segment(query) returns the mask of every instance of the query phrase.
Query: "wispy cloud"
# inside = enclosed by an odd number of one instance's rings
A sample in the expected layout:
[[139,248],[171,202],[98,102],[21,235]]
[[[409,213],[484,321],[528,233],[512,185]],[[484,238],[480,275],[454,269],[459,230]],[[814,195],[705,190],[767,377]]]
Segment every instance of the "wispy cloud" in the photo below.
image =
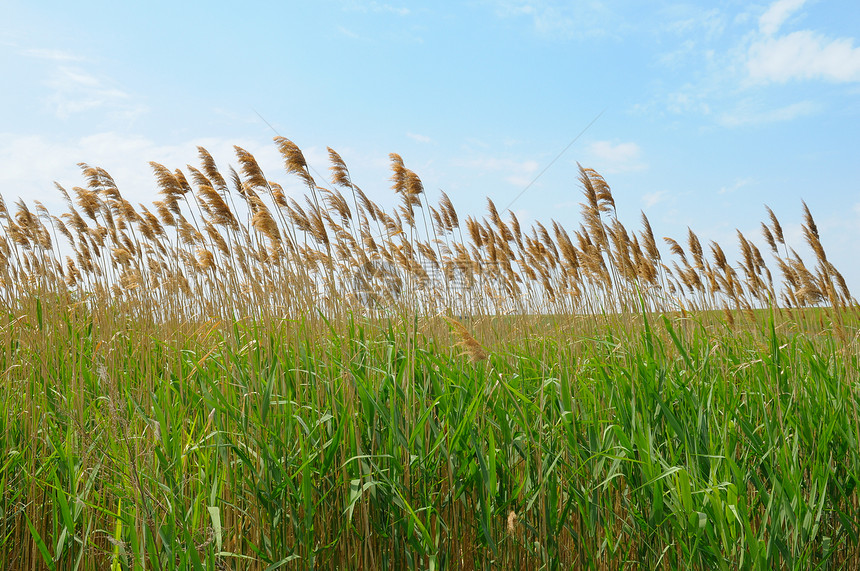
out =
[[794,80],[822,79],[837,82],[860,82],[860,47],[854,47],[854,38],[829,39],[811,30],[802,30],[778,37],[765,37],[753,43],[749,49],[747,65],[750,77],[754,81],[783,83]]
[[424,135],[407,132],[406,135],[409,138],[419,143],[429,143],[433,140],[429,137]]
[[610,35],[612,15],[605,3],[595,0],[588,2],[568,2],[553,0],[492,0],[488,2],[492,7],[498,18],[523,18],[528,20],[536,33],[541,36],[552,39],[582,39]]
[[643,204],[645,209],[649,209],[660,203],[665,202],[669,198],[669,194],[667,190],[660,190],[653,192],[644,194],[641,198]]
[[61,50],[49,49],[34,48],[32,49],[27,49],[22,52],[25,55],[32,57],[59,62],[82,61],[84,58],[66,51]]
[[51,48],[30,47],[16,49],[20,55],[42,61],[34,62],[35,72],[43,77],[38,83],[48,89],[40,98],[57,118],[64,119],[89,111],[97,111],[105,115],[125,120],[134,119],[146,110],[143,104],[109,78],[93,70],[94,64],[82,56],[71,51]]
[[777,0],[771,4],[759,19],[759,28],[761,33],[769,36],[775,34],[783,24],[791,15],[802,7],[806,2],[806,0]]
[[734,127],[750,125],[758,125],[788,121],[813,114],[819,110],[820,106],[812,101],[802,101],[775,108],[769,108],[743,101],[732,110],[721,114],[719,118],[720,124],[729,127]]
[[662,25],[665,30],[679,36],[698,39],[711,40],[715,39],[722,35],[725,30],[727,17],[723,12],[716,8],[704,8],[694,5],[676,5],[668,8],[668,21]]
[[145,106],[135,100],[130,94],[115,86],[110,85],[108,80],[98,77],[78,67],[60,65],[51,72],[50,76],[44,83],[52,92],[46,98],[46,102],[57,117],[64,119],[76,114],[94,110],[105,111],[129,119],[133,119],[145,111]]
[[[778,105],[770,101],[780,85],[793,81],[822,80],[841,83],[860,82],[860,47],[855,47],[855,39],[850,37],[832,38],[817,30],[792,30],[802,19],[808,0],[777,0],[762,8],[750,8],[730,18],[727,13],[714,10],[707,11],[711,23],[697,27],[688,7],[677,7],[668,12],[670,17],[661,32],[676,37],[675,47],[659,56],[659,63],[674,70],[690,70],[684,77],[684,83],[669,88],[660,98],[665,110],[676,115],[695,114],[712,117],[716,123],[725,127],[734,127],[791,121],[820,111],[825,105],[824,100],[818,98],[786,103],[784,96]],[[647,111],[653,104],[637,104],[636,109]]]
[[624,142],[614,143],[610,141],[595,141],[588,146],[587,152],[588,160],[594,164],[598,171],[609,174],[642,170],[647,169],[647,164],[642,158],[642,151],[638,144],[631,142]]
[[366,1],[353,0],[345,2],[343,6],[344,10],[357,12],[370,13],[388,13],[403,16],[409,15],[411,13],[410,9],[404,6],[400,6],[382,2],[372,1]]
[[851,82],[860,81],[860,47],[854,47],[854,38],[840,38],[832,39],[814,30],[800,30],[781,35],[777,35],[787,20],[805,5],[806,0],[777,0],[771,4],[759,19],[759,34],[750,44],[747,54],[746,66],[751,80],[761,83],[773,82],[784,83],[793,80],[803,80],[822,79],[837,82]]
[[753,179],[749,177],[746,178],[738,179],[734,181],[731,185],[721,187],[717,193],[721,195],[733,193],[743,187],[747,186],[753,182]]
[[348,38],[356,40],[363,40],[364,38],[355,32],[343,26],[338,25],[336,29],[342,35]]

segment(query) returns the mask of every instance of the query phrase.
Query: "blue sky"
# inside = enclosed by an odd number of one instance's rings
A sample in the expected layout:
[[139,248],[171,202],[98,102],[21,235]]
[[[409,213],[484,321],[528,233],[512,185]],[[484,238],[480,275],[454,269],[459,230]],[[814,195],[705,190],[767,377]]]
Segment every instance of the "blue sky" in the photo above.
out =
[[805,0],[699,2],[600,0],[574,2],[495,0],[464,2],[395,2],[354,0],[280,3],[34,2],[4,0],[0,34],[0,66],[6,87],[0,91],[0,192],[7,201],[39,199],[54,211],[62,209],[52,181],[68,187],[83,184],[76,163],[85,162],[107,168],[129,200],[146,204],[158,198],[148,162],[154,160],[174,169],[197,163],[196,145],[208,147],[222,168],[234,163],[232,145],[240,145],[256,155],[268,177],[299,193],[302,185],[285,174],[266,121],[301,147],[321,181],[327,172],[326,146],[342,154],[357,184],[382,205],[395,202],[388,181],[388,153],[397,152],[422,179],[431,200],[445,189],[461,214],[483,214],[487,195],[501,208],[511,203],[598,114],[594,124],[510,206],[521,218],[579,226],[577,163],[597,169],[611,185],[622,223],[637,230],[640,209],[649,216],[656,235],[683,238],[689,225],[703,241],[717,240],[727,252],[737,252],[736,227],[765,250],[759,229],[767,204],[777,213],[789,239],[802,254],[801,199],[805,199],[816,219],[824,246],[856,296],[860,290],[860,144],[860,2]]

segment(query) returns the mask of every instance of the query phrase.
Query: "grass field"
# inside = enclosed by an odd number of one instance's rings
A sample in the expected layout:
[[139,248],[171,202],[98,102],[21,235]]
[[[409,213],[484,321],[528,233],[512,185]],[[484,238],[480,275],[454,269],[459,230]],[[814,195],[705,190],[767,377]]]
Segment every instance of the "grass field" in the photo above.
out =
[[557,223],[522,229],[513,215],[505,222],[490,201],[486,218],[460,220],[449,198],[431,207],[417,176],[392,154],[393,187],[401,203],[389,214],[365,197],[333,150],[331,187],[318,186],[294,143],[278,138],[286,169],[309,188],[303,205],[265,177],[250,154],[237,148],[240,169],[223,176],[203,148],[200,168],[184,173],[153,164],[161,194],[150,210],[127,203],[105,171],[82,164],[86,187],[74,189],[61,216],[22,203],[0,209],[0,277],[2,281],[0,569],[860,569],[860,387],[857,302],[827,258],[812,216],[804,206],[804,235],[815,260],[810,268],[786,242],[772,211],[762,233],[782,277],[777,284],[755,243],[739,233],[740,261],[733,265],[715,242],[707,253],[692,230],[682,244],[666,238],[672,261],[661,255],[644,214],[641,232],[628,232],[617,218],[610,188],[595,171],[580,169],[584,224],[569,233]]

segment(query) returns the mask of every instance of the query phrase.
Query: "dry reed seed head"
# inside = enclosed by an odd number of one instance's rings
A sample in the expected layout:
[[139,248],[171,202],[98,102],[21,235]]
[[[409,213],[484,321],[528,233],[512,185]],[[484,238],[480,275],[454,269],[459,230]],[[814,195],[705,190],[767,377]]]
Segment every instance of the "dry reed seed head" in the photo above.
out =
[[762,230],[762,234],[766,242],[773,252],[774,254],[778,254],[778,250],[772,233],[769,227],[763,222],[761,224]]
[[373,221],[377,221],[377,211],[379,207],[369,199],[365,193],[358,187],[353,185],[353,189],[357,196],[362,207],[367,214]]
[[99,167],[94,167],[97,173],[100,180],[100,184],[104,187],[104,191],[110,191],[119,197],[119,191],[117,187],[116,183],[110,174],[103,168]]
[[603,223],[598,209],[588,209],[584,210],[583,215],[593,244],[599,248],[608,251],[610,248],[606,231],[606,228]]
[[819,239],[819,235],[818,230],[810,211],[805,201],[802,201],[803,210],[804,214],[804,221],[805,225],[809,230],[812,235],[817,239]]
[[487,196],[488,211],[490,215],[490,220],[499,227],[502,223],[502,222],[495,205],[491,198]]
[[242,172],[245,176],[247,185],[260,188],[268,189],[268,182],[254,156],[244,149],[238,146],[234,146],[234,150],[239,161]]
[[664,237],[663,240],[669,245],[671,253],[680,257],[684,265],[688,266],[689,265],[687,261],[685,253],[682,247],[673,239],[668,237]]
[[49,220],[52,218],[48,211],[40,201],[34,199],[33,203],[37,212],[39,217]]
[[177,223],[172,211],[164,201],[153,201],[153,204],[162,222],[165,226],[169,226],[176,227]]
[[438,234],[442,234],[450,229],[449,224],[443,218],[443,213],[431,205],[428,205],[431,220],[433,224],[433,228],[434,232]]
[[208,250],[204,248],[197,248],[196,250],[198,261],[197,269],[202,270],[214,269],[216,267],[214,255]]
[[177,179],[174,173],[159,163],[152,161],[149,164],[153,170],[160,190],[159,192],[163,195],[166,203],[173,209],[172,204],[174,204],[179,197],[183,195],[184,190]]
[[343,223],[346,224],[352,219],[352,212],[346,200],[340,192],[324,189],[320,189],[324,196],[323,200],[327,205],[331,209],[338,213]]
[[806,223],[802,227],[805,239],[810,247],[816,255],[819,261],[823,262],[827,262],[826,254],[821,244],[817,233],[817,229],[809,227]]
[[446,316],[442,316],[445,321],[449,323],[458,339],[457,345],[464,349],[464,355],[468,356],[471,362],[475,363],[487,359],[489,355],[479,342],[474,338],[463,324],[456,320]]
[[310,174],[307,163],[301,151],[297,145],[288,139],[279,136],[274,139],[285,162],[285,167],[288,173],[297,175],[302,179],[309,188],[313,189],[317,186]]
[[352,185],[348,169],[343,159],[339,154],[329,147],[327,147],[329,158],[332,165],[329,169],[332,174],[332,184],[345,187],[351,187]]
[[781,258],[777,258],[777,263],[785,281],[790,287],[789,289],[796,289],[799,285],[799,281],[794,270],[789,263]]
[[728,272],[728,265],[726,257],[720,245],[714,241],[710,241],[710,245],[714,260],[717,267],[724,272]]
[[848,288],[845,280],[841,273],[831,264],[828,261],[829,271],[830,273],[836,281],[839,288],[843,297],[843,301],[846,305],[850,304],[852,297]]
[[616,214],[616,209],[609,185],[601,175],[592,169],[585,169],[587,170],[595,188],[597,200],[600,206],[600,210],[607,213],[612,212],[614,217]]
[[213,182],[204,174],[199,170],[193,166],[186,164],[186,167],[190,173],[193,181],[195,185],[199,187],[204,186],[213,187]]
[[205,205],[206,209],[209,213],[213,223],[225,226],[235,231],[238,231],[238,222],[235,216],[222,196],[213,187],[206,185],[201,185],[198,189],[198,198],[201,203]]
[[420,207],[420,202],[419,195],[424,192],[423,184],[419,176],[413,170],[406,169],[406,193],[410,198],[410,203]]
[[692,230],[688,227],[688,240],[689,246],[697,267],[701,268],[704,266],[703,257],[703,251],[699,239]]
[[143,286],[144,282],[141,274],[136,268],[126,268],[121,272],[119,279],[119,287],[125,292],[132,291]]
[[390,153],[389,157],[391,164],[392,175],[390,178],[392,184],[391,188],[398,194],[406,194],[406,170],[402,157],[396,153]]
[[118,216],[120,216],[122,220],[130,224],[137,223],[139,224],[142,220],[142,218],[131,203],[124,199],[120,199],[115,205]]
[[310,234],[319,242],[326,245],[329,245],[329,237],[320,212],[314,207],[309,207],[308,217],[308,221],[310,225]]
[[291,205],[287,207],[287,213],[290,220],[298,229],[304,232],[308,232],[311,231],[311,225],[306,213],[301,206],[292,198],[290,199]]
[[644,234],[643,237],[643,244],[648,255],[652,262],[659,262],[661,258],[658,248],[656,247],[656,243],[650,223],[643,210],[641,212],[641,216]]
[[287,206],[287,201],[286,196],[281,185],[273,181],[268,181],[268,185],[271,190],[272,198],[275,204],[279,208],[283,208]]
[[253,198],[250,202],[251,208],[253,213],[251,223],[252,227],[267,237],[273,243],[279,242],[281,237],[277,224],[263,201],[258,198]]
[[785,245],[785,242],[782,228],[778,220],[772,210],[766,204],[765,207],[768,212],[771,222],[773,229],[773,234],[777,242]]
[[577,163],[579,171],[579,180],[582,185],[584,194],[587,200],[587,204],[581,204],[584,210],[588,210],[599,211],[599,206],[597,194],[589,174],[590,169],[583,168],[581,164]]
[[192,192],[192,187],[188,182],[183,172],[179,169],[174,169],[174,176],[181,191],[182,195]]
[[751,247],[749,243],[742,234],[740,230],[736,229],[736,231],[741,249],[746,272],[753,273],[755,265]]
[[73,187],[73,191],[76,195],[78,204],[86,216],[94,221],[96,220],[96,215],[101,209],[101,202],[95,193],[89,190],[79,187]]
[[441,191],[442,196],[440,200],[440,204],[445,210],[447,215],[451,222],[452,227],[457,228],[459,227],[459,221],[458,216],[454,207],[448,195],[443,191]]
[[483,240],[481,234],[480,224],[470,216],[466,220],[466,226],[473,243],[477,248],[481,248],[483,244]]
[[82,175],[85,179],[87,185],[90,190],[97,191],[101,188],[101,183],[98,170],[83,162],[76,164],[82,170]]
[[760,250],[753,242],[749,242],[750,247],[752,251],[753,258],[756,266],[757,273],[760,274],[762,269],[766,269],[766,265]]
[[57,216],[52,216],[53,222],[54,225],[61,234],[67,239],[70,244],[74,244],[74,237],[71,232],[61,218],[55,217]]
[[137,248],[132,240],[124,233],[122,233],[118,242],[125,248],[133,255],[137,255]]
[[537,228],[537,235],[549,251],[552,252],[554,258],[557,259],[558,257],[558,251],[555,244],[545,226],[536,220],[535,225]]

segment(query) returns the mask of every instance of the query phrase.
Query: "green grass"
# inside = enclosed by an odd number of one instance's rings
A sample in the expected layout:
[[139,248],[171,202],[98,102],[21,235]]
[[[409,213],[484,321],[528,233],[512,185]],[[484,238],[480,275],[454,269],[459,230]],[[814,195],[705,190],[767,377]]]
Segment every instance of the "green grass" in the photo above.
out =
[[0,570],[181,569],[588,569],[860,569],[860,421],[859,306],[825,253],[813,217],[804,204],[802,235],[814,258],[807,264],[786,241],[773,212],[761,232],[782,278],[775,280],[758,247],[738,232],[741,260],[730,264],[722,247],[688,232],[686,247],[665,237],[671,256],[663,257],[645,214],[638,233],[621,224],[608,183],[595,171],[580,166],[582,224],[569,232],[555,222],[522,227],[513,212],[501,216],[490,199],[484,218],[460,217],[444,193],[435,207],[399,155],[390,155],[397,205],[386,212],[355,186],[341,157],[330,149],[331,187],[317,185],[297,145],[278,136],[278,151],[309,194],[303,198],[265,177],[252,155],[236,147],[239,168],[221,174],[207,150],[200,148],[201,169],[174,170],[152,162],[159,190],[151,208],[129,204],[105,170],[82,164],[85,188],[61,189],[67,211],[54,216],[39,203],[0,208]]
[[3,569],[311,569],[622,569],[852,569],[860,565],[858,374],[856,329],[828,329],[811,336],[784,320],[728,328],[677,316],[628,317],[624,327],[567,319],[524,318],[469,324],[491,351],[489,360],[473,364],[459,354],[444,323],[286,321],[153,325],[107,311],[95,313],[40,301],[8,318],[2,338],[2,497],[0,526]]

